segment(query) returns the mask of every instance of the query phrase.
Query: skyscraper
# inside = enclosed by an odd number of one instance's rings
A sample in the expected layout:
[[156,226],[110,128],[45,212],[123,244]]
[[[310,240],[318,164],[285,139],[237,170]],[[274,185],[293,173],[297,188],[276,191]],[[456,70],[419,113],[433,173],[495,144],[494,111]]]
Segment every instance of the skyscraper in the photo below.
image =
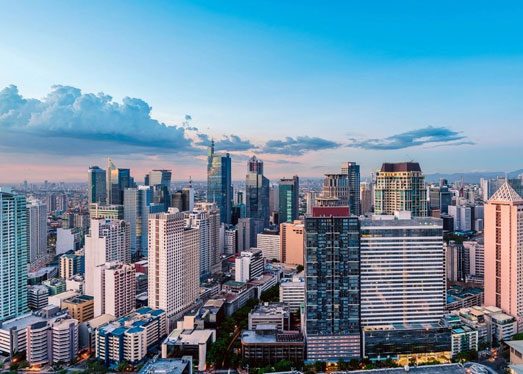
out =
[[376,184],[374,188],[374,212],[378,215],[392,215],[397,211],[410,211],[412,216],[419,217],[427,216],[427,206],[426,189],[424,183],[424,176],[418,163],[414,162],[404,162],[400,163],[383,163],[381,170],[376,173]]
[[199,270],[200,266],[199,229],[195,228],[186,228],[184,212],[177,212],[172,207],[169,212],[149,215],[149,226],[148,235],[149,239],[148,296],[148,303],[151,308],[162,309],[166,312],[168,318],[181,311],[195,301],[199,294]]
[[[148,222],[148,214],[154,212],[150,210],[153,198],[153,192],[151,186],[140,186],[137,188],[127,188],[124,192],[124,220],[128,222],[130,226],[130,243],[131,253],[132,257],[141,256],[147,257],[147,248],[148,238],[147,234]],[[162,206],[161,211],[164,210]]]
[[106,171],[102,169],[97,166],[90,166],[88,172],[88,202],[91,203],[106,204],[107,200],[106,172]]
[[348,204],[350,208],[350,213],[353,215],[360,216],[360,166],[354,162],[343,162],[341,166],[341,173],[347,176],[348,198]]
[[359,222],[357,217],[349,217],[349,207],[330,207],[328,208],[313,208],[313,216],[305,218],[305,265],[306,273],[305,332],[307,344],[307,360],[320,361],[359,358],[361,355],[359,265],[360,257],[359,250]]
[[27,230],[29,247],[29,256],[28,261],[30,264],[34,264],[41,259],[47,254],[47,209],[46,205],[38,201],[33,201],[27,205],[27,212],[28,226]]
[[171,182],[172,171],[170,170],[160,170],[156,169],[151,171],[146,175],[145,184],[150,186],[161,185],[165,186],[168,190],[170,188]]
[[249,159],[247,164],[248,168],[246,176],[246,214],[247,218],[262,219],[265,226],[268,226],[270,214],[269,199],[269,181],[263,174],[263,162],[254,156]]
[[85,238],[85,294],[94,296],[95,282],[100,281],[95,278],[94,271],[96,267],[107,262],[118,261],[125,263],[130,263],[131,258],[130,245],[130,228],[128,222],[121,220],[97,219],[91,219],[90,233]]
[[279,220],[279,223],[289,222],[290,223],[299,218],[299,177],[295,175],[292,179],[282,178],[279,183],[278,190],[279,188],[279,212],[278,216]]
[[506,313],[516,317],[518,321],[519,331],[523,326],[523,296],[521,292],[523,288],[523,264],[521,260],[523,244],[523,198],[511,187],[509,183],[505,182],[491,197],[484,207],[484,248],[485,252],[484,281],[485,293],[484,297],[485,305],[499,307]]
[[94,318],[103,314],[108,314],[118,318],[123,316],[129,313],[135,309],[136,297],[136,287],[135,270],[134,265],[115,261],[99,265],[94,269],[94,273],[96,280],[94,294]]
[[231,159],[228,153],[224,155],[215,153],[214,150],[214,140],[208,150],[207,183],[207,202],[212,202],[216,203],[220,211],[220,222],[225,223],[231,223],[232,194],[231,173]]
[[26,200],[25,196],[15,194],[8,188],[0,188],[0,321],[15,317],[28,311],[27,290],[27,263],[28,253],[27,230],[27,217]]
[[119,205],[123,204],[123,194],[125,189],[129,188],[134,186],[134,182],[130,174],[130,169],[117,168],[111,160],[112,159],[108,159],[108,165],[106,174],[107,182],[106,180],[107,196],[107,204],[114,204]]
[[281,261],[285,263],[303,265],[304,258],[304,224],[302,220],[297,220],[292,223],[287,222],[280,224],[280,243]]
[[361,271],[361,322],[363,328],[398,324],[437,323],[443,316],[445,305],[445,255],[443,247],[443,228],[442,220],[433,218],[413,218],[407,213],[399,213],[395,216],[375,216],[371,219],[360,220],[361,240],[361,257],[360,261]]

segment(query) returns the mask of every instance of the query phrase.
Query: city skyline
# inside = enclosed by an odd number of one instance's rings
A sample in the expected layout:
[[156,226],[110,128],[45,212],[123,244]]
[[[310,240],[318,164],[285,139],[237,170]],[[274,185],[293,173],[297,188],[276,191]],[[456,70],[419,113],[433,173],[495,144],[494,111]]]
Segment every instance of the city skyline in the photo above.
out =
[[233,180],[242,180],[244,162],[254,154],[264,161],[269,179],[293,176],[317,177],[337,169],[338,160],[352,160],[360,164],[364,178],[386,161],[395,162],[417,160],[426,172],[509,171],[520,169],[518,162],[522,155],[517,136],[522,119],[518,104],[522,96],[521,59],[523,53],[517,28],[523,9],[515,4],[501,9],[444,3],[437,7],[382,4],[379,10],[360,4],[339,3],[299,7],[287,2],[275,5],[234,3],[225,9],[217,2],[184,2],[128,5],[120,2],[65,5],[59,2],[34,5],[34,12],[25,12],[26,2],[6,3],[0,19],[0,32],[11,37],[0,44],[0,55],[4,62],[0,77],[0,131],[7,136],[0,138],[1,182],[43,181],[48,174],[65,181],[84,181],[85,165],[104,165],[106,156],[134,170],[139,178],[154,167],[173,170],[173,180],[205,180],[206,146],[213,137],[218,152],[231,152]]

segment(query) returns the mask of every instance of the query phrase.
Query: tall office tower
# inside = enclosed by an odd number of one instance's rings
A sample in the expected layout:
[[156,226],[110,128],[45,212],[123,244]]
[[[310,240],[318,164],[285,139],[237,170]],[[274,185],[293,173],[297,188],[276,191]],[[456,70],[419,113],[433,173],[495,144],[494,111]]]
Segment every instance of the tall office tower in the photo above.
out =
[[472,213],[473,209],[469,206],[459,205],[452,206],[448,206],[448,215],[454,218],[454,231],[471,231],[473,228],[473,219]]
[[385,326],[395,324],[436,323],[443,317],[445,305],[445,255],[443,247],[443,228],[441,219],[429,218],[411,218],[410,213],[400,212],[393,216],[375,216],[371,219],[361,219],[361,322],[363,327]]
[[487,202],[489,198],[489,183],[488,179],[481,178],[480,181],[481,195],[483,202]]
[[88,203],[93,203],[106,204],[107,193],[106,180],[106,171],[102,169],[97,166],[90,166],[88,172]]
[[99,265],[94,270],[94,275],[97,281],[95,284],[94,295],[94,318],[103,314],[108,314],[118,318],[123,316],[131,312],[135,309],[136,299],[136,281],[135,277],[136,273],[134,265],[115,261]]
[[249,159],[247,164],[248,170],[246,177],[246,214],[247,218],[262,219],[266,227],[268,226],[270,214],[269,203],[269,181],[263,174],[263,162],[254,156]]
[[148,276],[148,304],[151,308],[162,309],[166,312],[168,317],[172,316],[181,311],[188,306],[196,299],[199,292],[199,252],[199,230],[195,228],[185,228],[185,213],[177,212],[172,207],[168,213],[149,214],[149,228],[148,235],[149,239]]
[[131,259],[130,242],[130,226],[126,221],[120,220],[98,219],[91,219],[90,233],[85,238],[85,294],[94,296],[95,287],[95,283],[99,281],[94,275],[94,271],[96,267],[107,262],[118,261],[125,263],[130,263]]
[[306,201],[306,215],[311,215],[312,213],[312,209],[315,204],[316,198],[317,193],[314,191],[310,191],[305,194]]
[[28,262],[31,264],[35,264],[47,254],[47,209],[46,205],[38,201],[33,201],[27,205],[27,214],[28,224],[27,231],[29,247],[29,255]]
[[194,190],[192,187],[188,187],[182,189],[175,192],[171,195],[171,205],[173,208],[177,208],[180,212],[191,211],[194,209]]
[[148,227],[147,222],[149,213],[152,213],[151,208],[153,197],[153,192],[151,186],[140,186],[137,188],[127,188],[124,192],[124,220],[128,222],[130,227],[130,242],[131,256],[135,258],[143,256],[147,258],[147,245],[148,241],[147,230]]
[[343,162],[341,166],[341,173],[347,176],[348,182],[348,206],[349,204],[351,214],[359,216],[361,214],[360,205],[360,166],[353,162]]
[[414,162],[404,162],[400,163],[384,163],[380,171],[377,172],[374,194],[374,208],[375,214],[382,215],[391,215],[398,211],[410,211],[414,217],[423,217],[427,216],[427,207],[426,190],[424,182],[424,176],[418,163]]
[[271,185],[270,187],[269,202],[271,214],[273,212],[278,212],[279,210],[279,186],[277,185]]
[[231,173],[231,159],[228,153],[226,155],[214,153],[214,140],[208,150],[207,185],[207,202],[212,202],[216,203],[220,211],[220,222],[225,223],[231,223],[232,194]]
[[307,360],[318,361],[361,358],[361,351],[359,277],[360,270],[359,257],[359,220],[355,217],[349,217],[349,207],[336,207],[320,208],[314,207],[312,217],[305,217],[305,264],[306,274],[305,331],[307,346]]
[[440,199],[439,197],[440,202],[440,206],[439,208],[441,213],[448,214],[449,208],[449,207],[452,203],[452,200],[453,194],[449,189],[447,186],[444,186],[440,187]]
[[238,231],[238,237],[237,235],[238,243],[238,252],[248,250],[257,246],[257,234],[263,232],[265,225],[263,219],[245,218],[240,218],[237,225]]
[[471,278],[480,279],[484,278],[485,266],[485,255],[484,246],[483,242],[479,241],[463,241],[464,250],[468,252],[469,262],[469,267],[468,272]]
[[427,187],[428,203],[428,205],[431,211],[435,210],[439,210],[441,205],[440,194],[441,196],[441,187],[432,185]]
[[152,186],[158,185],[162,185],[169,189],[171,184],[172,171],[170,170],[151,170],[146,176],[145,181],[145,185]]
[[256,248],[249,249],[251,250],[242,251],[240,256],[235,259],[235,281],[240,282],[247,282],[253,279],[259,278],[263,275],[264,269],[264,259],[263,254],[261,250]]
[[349,202],[349,197],[348,190],[349,192],[348,180],[347,176],[343,174],[325,174],[323,184],[322,197],[316,199],[318,205],[323,206],[348,206]]
[[299,178],[296,174],[292,179],[288,179],[284,178],[280,179],[278,189],[279,187],[279,208],[278,213],[279,223],[289,222],[293,222],[299,218]]
[[465,281],[464,247],[460,244],[455,243],[455,241],[450,241],[449,243],[444,245],[445,253],[446,275],[447,280],[451,283],[457,282],[461,282]]
[[106,180],[107,196],[107,203],[110,204],[120,205],[123,204],[123,193],[126,188],[134,187],[134,181],[130,174],[130,169],[117,168],[112,161],[108,158],[108,163],[106,175],[107,181]]
[[485,254],[484,284],[485,290],[484,299],[485,305],[501,308],[504,312],[517,318],[519,331],[523,328],[523,295],[521,291],[523,287],[523,264],[521,260],[523,244],[523,199],[508,183],[504,183],[491,197],[484,207],[485,223],[484,232]]
[[280,246],[281,260],[283,263],[287,263],[299,265],[303,265],[304,261],[303,257],[304,253],[304,222],[301,220],[296,220],[292,223],[284,223],[280,224]]
[[372,212],[372,202],[373,204],[372,195],[372,184],[367,182],[364,182],[360,184],[360,214],[364,214]]
[[278,230],[273,230],[267,229],[262,233],[257,234],[257,248],[261,250],[264,258],[270,261],[275,260],[281,262],[280,240],[280,236]]
[[28,311],[27,288],[27,259],[28,253],[27,230],[27,217],[26,200],[25,196],[15,194],[11,189],[2,187],[0,190],[0,321],[15,317]]
[[209,216],[206,211],[194,210],[191,212],[184,212],[185,223],[186,227],[195,228],[199,230],[199,249],[200,253],[199,258],[199,275],[202,277],[209,277],[211,273],[212,252],[211,247],[211,232]]
[[237,253],[237,228],[229,225],[224,228],[223,236],[224,238],[224,254],[228,256],[233,255]]

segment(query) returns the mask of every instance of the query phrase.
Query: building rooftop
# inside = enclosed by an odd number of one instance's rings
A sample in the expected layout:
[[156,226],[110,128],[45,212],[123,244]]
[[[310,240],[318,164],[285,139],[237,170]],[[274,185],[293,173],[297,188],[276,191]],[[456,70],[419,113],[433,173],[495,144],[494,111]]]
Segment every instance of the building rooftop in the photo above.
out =
[[519,340],[513,340],[509,341],[505,341],[505,343],[515,350],[519,352],[523,352],[523,341]]
[[144,374],[180,374],[189,366],[191,361],[182,359],[161,359],[151,360],[146,363],[139,373]]
[[425,366],[409,367],[408,372],[404,367],[398,368],[379,369],[369,370],[363,370],[353,371],[350,373],[375,374],[403,374],[407,373],[412,374],[462,374],[466,372],[466,369],[462,366],[458,364],[445,364],[443,365],[431,365]]
[[266,325],[259,328],[256,330],[243,330],[241,335],[241,339],[242,343],[249,344],[260,344],[283,343],[297,343],[304,342],[303,335],[298,331],[281,331],[276,330],[274,325]]
[[414,171],[421,172],[421,169],[419,163],[415,162],[402,162],[398,163],[383,163],[381,168],[381,172],[410,172]]
[[111,315],[107,314],[103,314],[90,320],[88,322],[91,327],[96,328],[103,325],[110,323],[110,322],[115,320],[115,317]]
[[508,182],[505,182],[492,196],[488,201],[511,202],[523,203],[523,199],[513,188]]

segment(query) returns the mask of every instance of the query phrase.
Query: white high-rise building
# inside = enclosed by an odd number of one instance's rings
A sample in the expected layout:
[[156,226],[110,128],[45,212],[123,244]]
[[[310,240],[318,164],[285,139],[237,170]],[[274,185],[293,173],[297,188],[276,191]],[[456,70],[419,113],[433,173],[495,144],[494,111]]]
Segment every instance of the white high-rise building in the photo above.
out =
[[108,314],[118,318],[127,314],[135,310],[136,284],[135,276],[136,272],[134,266],[130,264],[124,264],[120,262],[110,262],[97,266],[94,271],[95,278],[98,280],[95,285],[94,300],[94,318],[104,314]]
[[90,233],[85,238],[85,293],[94,297],[95,283],[99,281],[94,275],[96,267],[107,262],[118,261],[125,263],[130,263],[131,256],[130,247],[130,230],[129,225],[126,221],[120,220],[98,219],[91,219]]
[[235,259],[235,281],[240,282],[247,282],[251,280],[262,276],[264,271],[264,260],[263,255],[261,250],[256,248],[249,249],[251,250],[241,252],[241,256]]
[[47,205],[39,201],[33,201],[27,205],[28,231],[27,229],[29,248],[29,263],[33,264],[43,257],[47,254]]
[[155,309],[163,309],[169,317],[181,311],[195,301],[199,294],[200,234],[198,228],[186,228],[185,215],[175,209],[171,208],[168,213],[149,214],[148,246],[149,250],[148,265],[148,306]]
[[269,261],[276,259],[277,261],[281,261],[280,244],[280,236],[278,232],[274,233],[261,233],[257,234],[257,248],[262,250],[263,256]]
[[362,328],[395,324],[438,323],[444,314],[445,300],[445,255],[443,245],[443,233],[442,220],[431,218],[410,218],[399,216],[375,216],[371,219],[361,219],[361,258],[360,262],[361,272],[361,318]]

